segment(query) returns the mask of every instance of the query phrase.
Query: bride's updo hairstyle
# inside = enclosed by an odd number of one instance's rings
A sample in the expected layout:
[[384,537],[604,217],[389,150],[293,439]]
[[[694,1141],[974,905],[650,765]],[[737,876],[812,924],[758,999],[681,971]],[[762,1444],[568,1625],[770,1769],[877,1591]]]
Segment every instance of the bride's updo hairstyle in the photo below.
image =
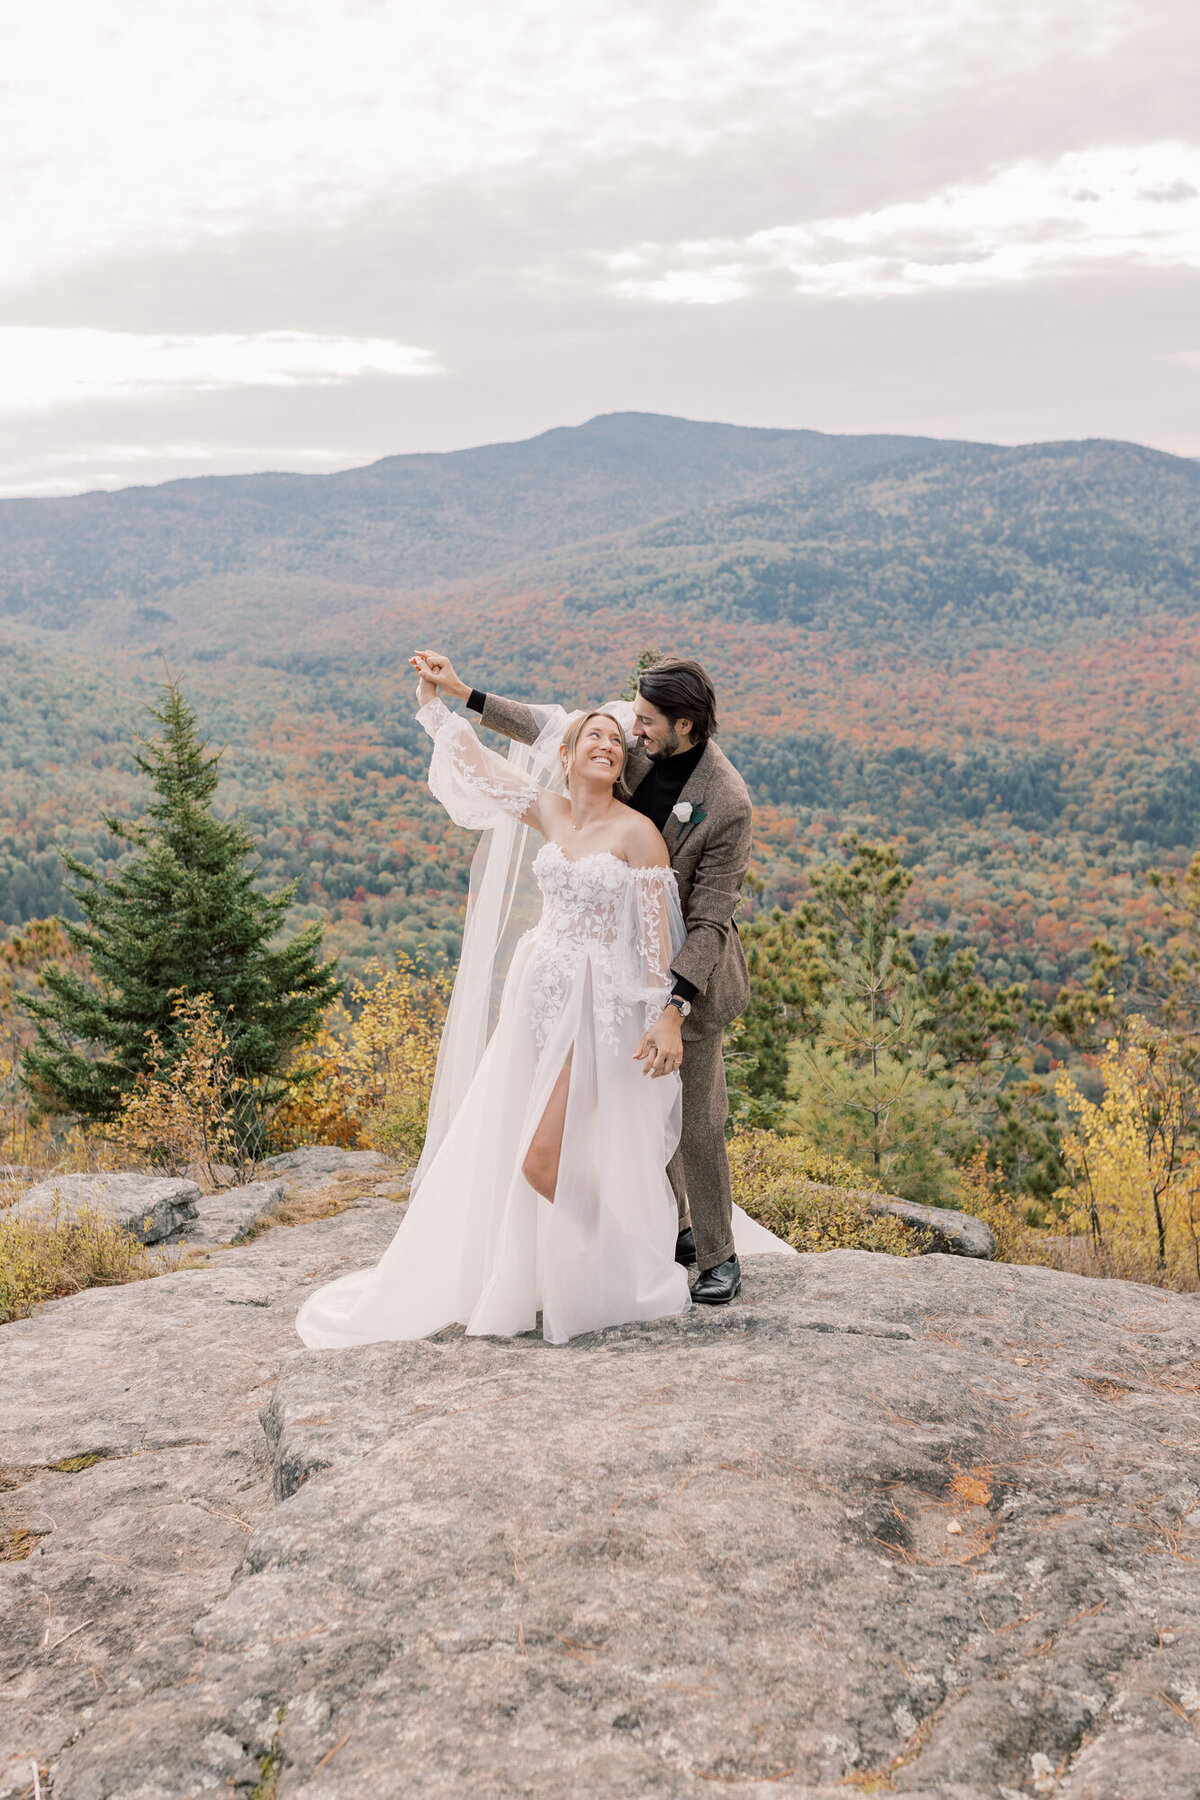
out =
[[621,743],[622,761],[613,786],[614,796],[623,801],[628,799],[629,791],[625,783],[624,774],[628,758],[628,750],[624,732],[615,716],[603,709],[594,709],[573,721],[562,735],[561,746],[565,777],[569,792],[569,772],[574,760],[580,734],[591,719],[598,717],[606,718],[616,727]]

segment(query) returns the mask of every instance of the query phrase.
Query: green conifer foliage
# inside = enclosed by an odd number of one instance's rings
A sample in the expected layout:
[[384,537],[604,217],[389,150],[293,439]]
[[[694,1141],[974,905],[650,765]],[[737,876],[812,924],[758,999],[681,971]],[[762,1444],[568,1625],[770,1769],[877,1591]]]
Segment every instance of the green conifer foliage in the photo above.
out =
[[153,712],[161,734],[141,741],[136,761],[153,785],[153,797],[140,822],[105,819],[106,828],[133,852],[111,876],[66,855],[84,922],[65,927],[73,948],[88,957],[90,976],[59,965],[43,971],[43,992],[27,999],[37,1038],[23,1058],[23,1080],[46,1110],[110,1120],[146,1066],[153,1034],[169,1050],[177,1035],[177,995],[209,994],[227,1035],[234,1069],[268,1105],[280,1090],[273,1078],[287,1052],[312,1036],[339,986],[334,964],[320,960],[321,926],[313,925],[282,945],[275,944],[294,890],[265,893],[255,887],[254,842],[241,823],[213,815],[220,753],[212,754],[198,735],[196,718],[173,678]]
[[730,1090],[738,1123],[798,1126],[808,1140],[838,1153],[907,1198],[937,1203],[953,1201],[952,1165],[983,1144],[992,1162],[1031,1197],[1048,1198],[1062,1182],[1055,1111],[1038,1082],[1023,1079],[1023,1059],[1045,1024],[1045,1010],[1018,984],[991,987],[978,976],[973,950],[951,950],[949,937],[935,937],[918,964],[912,931],[901,926],[901,910],[912,879],[895,846],[869,842],[850,831],[839,843],[844,856],[807,872],[812,897],[787,915],[779,910],[740,927],[751,972],[751,1003],[731,1034]]
[[929,1030],[930,1014],[922,1002],[918,979],[907,966],[900,942],[886,920],[874,916],[868,899],[862,932],[830,961],[830,997],[819,1008],[812,1045],[800,1048],[796,1061],[799,1091],[795,1117],[809,1139],[839,1151],[908,1198],[937,1202],[949,1192],[949,1165],[945,1152],[946,1135],[959,1097],[946,1076]]

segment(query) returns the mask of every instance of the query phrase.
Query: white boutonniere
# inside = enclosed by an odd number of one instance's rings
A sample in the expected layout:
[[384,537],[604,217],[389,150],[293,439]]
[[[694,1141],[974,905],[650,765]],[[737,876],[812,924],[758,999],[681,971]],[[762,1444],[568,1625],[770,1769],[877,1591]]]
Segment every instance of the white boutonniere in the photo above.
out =
[[692,801],[681,800],[672,807],[672,815],[682,823],[687,823],[692,817],[694,809]]

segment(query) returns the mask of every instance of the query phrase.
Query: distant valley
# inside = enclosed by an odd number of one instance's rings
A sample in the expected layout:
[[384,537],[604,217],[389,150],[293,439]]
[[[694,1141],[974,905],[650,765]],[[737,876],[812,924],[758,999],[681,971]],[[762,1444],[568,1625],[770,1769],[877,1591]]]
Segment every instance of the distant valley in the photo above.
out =
[[251,817],[269,877],[298,880],[297,916],[323,915],[350,966],[397,948],[454,955],[470,845],[428,799],[404,659],[415,643],[436,640],[478,684],[531,698],[597,701],[619,690],[642,649],[680,650],[709,662],[723,702],[722,737],[756,794],[762,904],[794,902],[807,864],[830,852],[845,827],[899,839],[914,870],[912,925],[976,945],[987,969],[1054,986],[1082,964],[1090,937],[1155,921],[1141,871],[1200,845],[1200,738],[1193,699],[1200,660],[1200,464],[1125,443],[1085,442],[1007,448],[912,438],[834,437],[619,413],[528,441],[438,456],[398,457],[338,476],[225,476],[67,499],[0,501],[0,920],[8,925],[64,907],[54,843],[103,858],[113,852],[100,815],[139,805],[128,737],[167,657],[182,676],[210,737],[228,744],[225,799]]

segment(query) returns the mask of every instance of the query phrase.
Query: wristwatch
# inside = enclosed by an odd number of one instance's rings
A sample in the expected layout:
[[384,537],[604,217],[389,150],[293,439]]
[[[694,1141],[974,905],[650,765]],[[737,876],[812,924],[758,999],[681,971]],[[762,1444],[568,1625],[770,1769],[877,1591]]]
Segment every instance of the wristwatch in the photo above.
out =
[[687,1018],[692,1010],[692,1003],[679,994],[672,994],[666,1005],[677,1008],[682,1018]]

